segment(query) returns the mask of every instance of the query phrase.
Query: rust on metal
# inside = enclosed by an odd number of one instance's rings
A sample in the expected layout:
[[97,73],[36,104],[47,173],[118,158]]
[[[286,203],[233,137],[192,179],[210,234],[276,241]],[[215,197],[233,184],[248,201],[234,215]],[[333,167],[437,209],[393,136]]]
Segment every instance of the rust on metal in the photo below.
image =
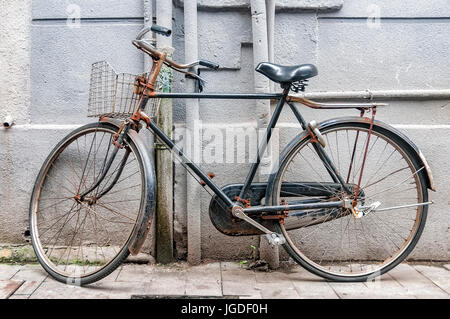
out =
[[318,139],[317,138],[310,128],[308,126],[307,128],[307,132],[309,136],[310,136],[312,141],[317,144],[319,143]]
[[305,98],[292,96],[288,96],[286,99],[287,102],[295,102],[300,103],[309,107],[317,109],[321,109],[322,108],[320,105],[313,101],[309,100]]
[[251,202],[250,198],[246,199],[242,199],[238,196],[236,196],[234,197],[235,201],[236,201],[244,205],[245,208],[250,208],[251,206]]
[[[216,176],[215,175],[213,172],[210,172],[208,175],[209,178],[212,179]],[[200,182],[201,186],[206,186],[206,184],[202,179]]]
[[126,122],[123,122],[120,127],[118,131],[113,136],[112,144],[116,147],[120,149],[122,149],[124,146],[116,141],[118,140],[118,139],[126,124]]

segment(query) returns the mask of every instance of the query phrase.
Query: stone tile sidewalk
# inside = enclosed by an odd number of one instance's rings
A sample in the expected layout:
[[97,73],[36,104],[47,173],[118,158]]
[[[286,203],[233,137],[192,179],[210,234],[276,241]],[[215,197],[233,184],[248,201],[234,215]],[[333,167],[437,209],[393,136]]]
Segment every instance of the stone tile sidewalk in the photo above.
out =
[[49,277],[39,265],[14,265],[0,264],[0,298],[21,299],[47,299],[60,298],[64,299],[123,298],[139,297],[152,298],[174,297],[211,298],[295,298],[358,298],[450,298],[450,265],[434,265],[402,264],[373,282],[355,283],[338,283],[328,282],[311,274],[298,266],[283,269],[271,272],[265,272],[243,269],[235,262],[214,262],[192,267],[185,263],[177,263],[166,266],[152,265],[124,264],[107,278],[86,287],[75,287],[62,284]]

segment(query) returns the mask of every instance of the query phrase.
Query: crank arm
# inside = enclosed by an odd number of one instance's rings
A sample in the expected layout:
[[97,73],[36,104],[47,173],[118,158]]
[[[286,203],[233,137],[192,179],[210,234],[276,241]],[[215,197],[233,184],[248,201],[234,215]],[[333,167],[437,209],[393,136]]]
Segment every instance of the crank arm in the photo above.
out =
[[232,215],[237,218],[241,219],[245,221],[261,231],[265,233],[268,240],[272,245],[281,245],[285,243],[286,241],[284,237],[280,234],[271,231],[245,214],[242,207],[238,206],[234,206],[232,209]]

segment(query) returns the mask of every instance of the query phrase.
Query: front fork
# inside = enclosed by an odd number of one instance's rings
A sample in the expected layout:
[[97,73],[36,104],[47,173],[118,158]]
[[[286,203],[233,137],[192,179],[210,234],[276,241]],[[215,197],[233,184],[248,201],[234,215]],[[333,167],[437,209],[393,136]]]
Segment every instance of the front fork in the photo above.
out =
[[[112,143],[114,146],[114,148],[109,159],[108,158],[104,167],[103,167],[101,175],[96,179],[95,183],[91,187],[80,194],[76,195],[75,197],[78,202],[84,202],[86,201],[92,204],[102,197],[112,189],[117,182],[120,177],[122,173],[131,151],[128,146],[124,146],[123,142],[130,128],[131,122],[127,120],[121,126],[118,131],[113,137]],[[87,198],[87,196],[91,193],[100,185],[107,175],[117,155],[118,151],[123,148],[127,149],[122,159],[116,175],[114,179],[109,186],[104,189],[101,193]]]

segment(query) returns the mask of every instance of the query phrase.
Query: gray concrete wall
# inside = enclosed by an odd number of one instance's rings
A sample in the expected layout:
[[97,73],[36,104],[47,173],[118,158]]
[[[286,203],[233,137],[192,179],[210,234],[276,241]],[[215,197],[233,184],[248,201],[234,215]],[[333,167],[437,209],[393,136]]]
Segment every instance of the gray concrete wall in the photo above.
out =
[[[17,125],[9,130],[0,129],[0,243],[24,243],[23,235],[28,223],[28,203],[33,183],[41,164],[54,145],[74,127],[90,121],[86,116],[90,63],[106,59],[119,71],[138,73],[143,70],[143,56],[129,43],[143,25],[142,0],[112,1],[108,5],[92,0],[63,1],[25,0],[11,2],[0,0],[0,118],[14,111]],[[307,91],[383,89],[448,89],[450,85],[449,47],[450,7],[447,0],[393,2],[384,0],[375,2],[354,0],[332,1],[279,1],[275,31],[275,62],[282,64],[315,63],[320,74],[311,81]],[[450,173],[447,161],[449,154],[450,120],[449,101],[407,101],[389,100],[390,106],[379,111],[377,117],[401,129],[422,149],[434,173],[438,191],[431,196],[434,201],[423,236],[412,256],[418,259],[448,259],[450,238],[449,189],[448,180]],[[222,68],[217,72],[205,70],[201,74],[208,80],[206,92],[253,92],[253,61],[250,11],[246,0],[226,1],[235,7],[220,8],[220,1],[201,0],[199,8],[199,50],[201,57],[221,64]],[[230,238],[219,233],[210,223],[208,217],[209,194],[199,194],[202,210],[202,258],[243,258],[252,254],[250,245],[258,242],[258,238]],[[255,103],[251,101],[201,101],[200,106],[201,120],[224,130],[231,125],[256,126]],[[186,217],[185,172],[176,164],[175,203],[175,235],[177,256],[183,258],[186,254]],[[241,181],[249,167],[249,162],[240,164],[200,164],[206,172],[214,171],[218,185]],[[174,7],[173,34],[176,61],[184,61],[184,38],[182,2],[177,0]],[[294,120],[286,109],[281,118],[280,149],[299,131],[292,124]],[[354,112],[314,111],[303,108],[305,119],[321,120]],[[174,103],[174,119],[177,129],[184,124],[185,112],[183,101],[177,99]],[[79,5],[81,18],[79,27],[69,27],[66,19],[73,11],[71,4]],[[176,75],[173,89],[180,93],[184,87],[184,76]],[[382,19],[368,25],[367,18],[378,11]]]

